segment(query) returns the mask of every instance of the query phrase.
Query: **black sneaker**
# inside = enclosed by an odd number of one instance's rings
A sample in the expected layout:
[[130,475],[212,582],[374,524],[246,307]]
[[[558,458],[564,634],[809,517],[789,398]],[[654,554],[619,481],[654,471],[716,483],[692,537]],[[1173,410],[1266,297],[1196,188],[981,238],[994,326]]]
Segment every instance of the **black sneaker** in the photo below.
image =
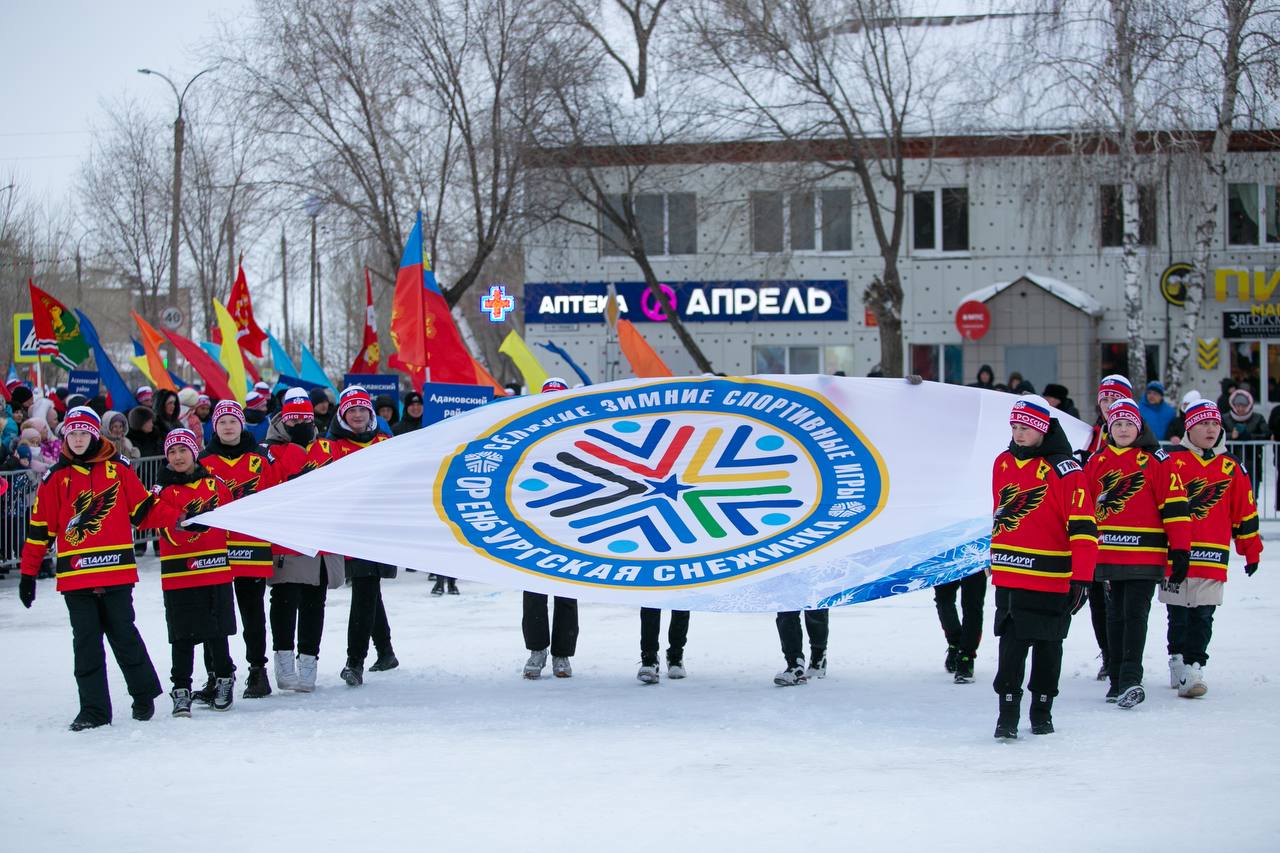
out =
[[458,589],[456,584],[456,580],[450,578],[447,582],[447,595],[459,595],[460,593]]
[[171,716],[178,718],[191,718],[192,695],[190,689],[180,688],[174,690],[170,693],[173,703],[173,708]]
[[212,708],[217,711],[227,711],[232,707],[234,696],[234,692],[235,676],[224,678],[217,678],[215,681],[215,692],[214,697],[211,703]]
[[192,691],[191,698],[195,701],[208,705],[212,705],[216,692],[216,679],[210,673],[205,684],[202,688]]
[[132,719],[139,721],[148,721],[153,718],[155,711],[154,699],[150,698],[142,698],[138,699],[134,699],[132,705]]
[[962,654],[957,657],[954,678],[954,682],[958,684],[972,683],[974,680],[974,658],[970,655],[966,654]]
[[80,713],[72,722],[69,726],[70,731],[77,732],[110,725],[109,721],[90,718]]
[[245,689],[242,694],[243,698],[261,698],[271,695],[272,689],[265,668],[260,666],[250,666]]
[[340,672],[340,676],[345,683],[351,687],[357,687],[363,685],[363,667],[362,663],[356,663],[349,660]]
[[442,596],[445,592],[445,581],[441,578],[437,577],[437,578],[431,591],[431,596]]
[[399,666],[399,662],[393,650],[389,650],[385,653],[379,653],[376,660],[368,669],[371,672],[385,671],[397,668]]
[[1105,697],[1105,701],[1110,704],[1114,704],[1117,703],[1120,693],[1118,685],[1113,682],[1110,685]]
[[959,649],[955,646],[949,644],[944,663],[945,672],[953,674],[956,672],[957,664],[957,660],[959,656]]

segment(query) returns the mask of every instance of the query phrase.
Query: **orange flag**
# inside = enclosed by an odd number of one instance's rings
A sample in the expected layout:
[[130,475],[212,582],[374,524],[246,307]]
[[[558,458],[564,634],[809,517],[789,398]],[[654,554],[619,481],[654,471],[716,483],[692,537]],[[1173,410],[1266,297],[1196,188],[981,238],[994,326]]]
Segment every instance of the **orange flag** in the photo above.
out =
[[475,357],[471,356],[475,371],[477,385],[489,385],[493,387],[497,397],[503,397],[508,395],[507,390],[497,383],[491,375]]
[[672,372],[629,320],[619,319],[617,323],[618,342],[621,350],[638,378],[657,378],[674,376]]
[[165,342],[164,337],[137,314],[134,310],[132,315],[141,332],[141,341],[153,383],[156,388],[164,389],[176,392],[178,390],[170,379],[168,371],[157,347]]

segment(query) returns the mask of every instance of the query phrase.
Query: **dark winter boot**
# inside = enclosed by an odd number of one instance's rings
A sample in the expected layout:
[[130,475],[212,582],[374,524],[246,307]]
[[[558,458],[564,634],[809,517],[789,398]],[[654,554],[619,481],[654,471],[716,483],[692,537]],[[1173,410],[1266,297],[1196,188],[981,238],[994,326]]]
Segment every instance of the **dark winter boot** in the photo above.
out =
[[212,705],[216,692],[216,680],[212,674],[208,674],[206,684],[201,688],[192,692],[191,696],[192,700],[208,705]]
[[445,581],[438,576],[431,591],[431,596],[442,596],[445,592]]
[[974,657],[968,653],[963,653],[957,656],[955,669],[954,682],[958,684],[972,683],[974,680]]
[[995,739],[1017,739],[1017,732],[1020,715],[1020,705],[1021,693],[1014,694],[1000,694],[999,699],[999,713],[994,735]]
[[393,650],[389,648],[384,652],[379,650],[376,660],[368,669],[370,672],[385,671],[397,668],[399,666],[399,662]]
[[211,703],[212,708],[217,711],[227,711],[232,707],[234,690],[235,676],[224,678],[217,678],[215,681],[215,690],[214,697]]
[[180,718],[191,718],[191,690],[183,688],[176,688],[170,693],[173,703],[172,716]]
[[339,675],[345,683],[351,687],[357,687],[363,685],[363,663],[353,661],[349,659]]
[[154,699],[144,697],[142,698],[135,698],[132,703],[132,719],[139,721],[148,721],[153,718],[155,711]]
[[82,713],[78,715],[69,726],[69,731],[78,732],[104,726],[110,725],[110,721],[93,718],[87,716]]
[[1120,690],[1117,682],[1111,681],[1105,697],[1105,701],[1110,704],[1116,704],[1120,694]]
[[1029,715],[1032,734],[1037,735],[1045,735],[1054,733],[1054,728],[1051,716],[1051,710],[1053,702],[1053,697],[1043,694],[1033,694]]
[[260,666],[250,666],[245,689],[242,694],[243,698],[262,698],[271,694],[272,690],[265,668]]
[[458,589],[456,584],[456,580],[450,578],[447,582],[447,595],[459,595],[460,593]]
[[949,645],[944,662],[945,672],[953,674],[956,672],[959,649],[953,645]]

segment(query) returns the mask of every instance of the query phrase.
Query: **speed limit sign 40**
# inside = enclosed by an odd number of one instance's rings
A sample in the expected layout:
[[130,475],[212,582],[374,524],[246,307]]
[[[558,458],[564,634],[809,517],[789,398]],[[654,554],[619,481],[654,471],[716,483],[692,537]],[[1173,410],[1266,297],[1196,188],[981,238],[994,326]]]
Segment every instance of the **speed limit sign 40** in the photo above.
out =
[[160,315],[160,320],[162,325],[167,328],[175,331],[182,328],[185,318],[184,314],[181,309],[175,306],[170,306],[163,309]]

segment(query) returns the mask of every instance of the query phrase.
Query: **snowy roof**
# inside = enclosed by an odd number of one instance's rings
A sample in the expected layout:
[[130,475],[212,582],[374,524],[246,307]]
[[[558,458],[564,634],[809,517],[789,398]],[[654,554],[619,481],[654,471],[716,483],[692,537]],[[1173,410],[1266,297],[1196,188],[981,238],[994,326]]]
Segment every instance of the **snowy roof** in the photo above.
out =
[[960,304],[970,301],[986,302],[1014,284],[1024,281],[1032,283],[1052,295],[1066,302],[1092,317],[1100,317],[1104,311],[1103,306],[1095,299],[1077,288],[1057,279],[1047,276],[1028,272],[1014,280],[995,283],[979,289],[961,297]]

